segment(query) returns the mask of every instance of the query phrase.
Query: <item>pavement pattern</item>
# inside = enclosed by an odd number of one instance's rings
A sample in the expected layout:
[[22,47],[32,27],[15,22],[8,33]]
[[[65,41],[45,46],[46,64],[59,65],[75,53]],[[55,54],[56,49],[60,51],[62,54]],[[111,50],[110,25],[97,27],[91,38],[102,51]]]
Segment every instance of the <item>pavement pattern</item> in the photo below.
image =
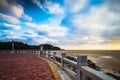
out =
[[55,78],[51,70],[51,69],[46,61],[35,56],[28,54],[0,54],[0,80],[55,80]]

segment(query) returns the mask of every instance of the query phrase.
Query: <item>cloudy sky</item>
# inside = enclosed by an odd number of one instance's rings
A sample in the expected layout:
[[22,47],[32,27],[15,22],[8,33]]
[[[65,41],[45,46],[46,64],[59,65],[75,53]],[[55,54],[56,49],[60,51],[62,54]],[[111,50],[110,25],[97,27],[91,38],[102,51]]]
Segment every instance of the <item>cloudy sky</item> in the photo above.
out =
[[56,45],[64,49],[119,49],[120,51],[120,0],[1,0],[0,3],[0,41],[10,41],[12,40],[17,41],[21,41],[28,44],[33,45],[37,45],[45,43]]

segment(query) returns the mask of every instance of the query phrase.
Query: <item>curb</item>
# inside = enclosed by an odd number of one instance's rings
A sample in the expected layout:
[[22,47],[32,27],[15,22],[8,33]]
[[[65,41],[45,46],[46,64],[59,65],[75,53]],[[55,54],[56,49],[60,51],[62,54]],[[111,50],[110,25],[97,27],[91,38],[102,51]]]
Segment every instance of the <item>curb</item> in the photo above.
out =
[[49,61],[43,58],[39,57],[37,58],[40,58],[47,62],[52,71],[55,78],[55,80],[62,80],[60,76],[57,71],[56,67]]

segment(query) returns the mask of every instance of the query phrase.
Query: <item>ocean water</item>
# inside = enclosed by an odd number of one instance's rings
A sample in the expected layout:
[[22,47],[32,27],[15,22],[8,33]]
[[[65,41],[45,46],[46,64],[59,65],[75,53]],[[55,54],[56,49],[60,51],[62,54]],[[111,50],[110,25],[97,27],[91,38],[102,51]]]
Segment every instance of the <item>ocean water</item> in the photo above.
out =
[[92,60],[97,66],[101,67],[104,71],[113,73],[119,76],[120,76],[120,50],[69,50],[65,51],[66,55],[72,56],[81,55],[82,54],[83,55],[87,55],[88,57],[88,59]]

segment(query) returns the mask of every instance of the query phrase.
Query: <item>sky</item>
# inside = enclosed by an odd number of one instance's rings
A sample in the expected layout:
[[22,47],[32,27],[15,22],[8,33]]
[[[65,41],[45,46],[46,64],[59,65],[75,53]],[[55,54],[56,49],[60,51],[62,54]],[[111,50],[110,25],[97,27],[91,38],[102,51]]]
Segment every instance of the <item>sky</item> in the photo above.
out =
[[30,45],[50,44],[58,46],[63,49],[74,50],[120,50],[120,0],[0,0],[0,41],[13,41],[11,40],[17,41],[21,41]]

